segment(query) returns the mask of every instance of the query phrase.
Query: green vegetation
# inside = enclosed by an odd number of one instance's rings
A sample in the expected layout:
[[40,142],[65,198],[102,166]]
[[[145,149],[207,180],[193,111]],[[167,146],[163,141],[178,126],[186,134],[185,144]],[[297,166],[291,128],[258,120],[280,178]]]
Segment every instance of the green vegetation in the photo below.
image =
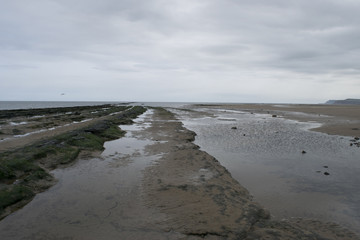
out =
[[119,127],[114,125],[115,126],[112,126],[105,130],[101,135],[103,137],[110,140],[112,139],[116,139],[121,137],[124,136],[125,132],[126,131],[121,130]]
[[[60,165],[68,164],[74,161],[82,151],[96,151],[103,150],[103,145],[105,141],[116,139],[121,137],[126,133],[117,126],[123,124],[131,124],[133,119],[147,110],[142,107],[128,107],[122,106],[105,109],[108,113],[117,113],[108,117],[106,120],[100,120],[90,126],[57,136],[14,151],[0,153],[0,219],[3,217],[4,209],[22,200],[29,200],[38,192],[44,190],[44,186],[50,186],[50,184],[41,185],[39,181],[52,181],[53,177],[43,168],[52,169]],[[12,184],[16,180],[16,184]],[[121,110],[126,110],[118,113]]]
[[6,207],[14,204],[22,200],[30,199],[34,196],[34,192],[28,187],[20,185],[15,185],[6,189],[1,189],[0,192],[0,212],[2,212]]

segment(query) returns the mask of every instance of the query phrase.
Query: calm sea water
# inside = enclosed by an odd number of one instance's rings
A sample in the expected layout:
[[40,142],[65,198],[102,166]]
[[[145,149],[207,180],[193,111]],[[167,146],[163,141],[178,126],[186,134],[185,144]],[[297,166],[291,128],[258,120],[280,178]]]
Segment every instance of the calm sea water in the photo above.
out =
[[50,108],[63,107],[84,106],[89,106],[107,104],[120,104],[123,102],[89,102],[83,101],[85,102],[77,101],[72,102],[58,101],[0,101],[0,110],[21,109],[42,108]]
[[0,101],[0,110],[21,109],[44,108],[68,107],[79,106],[90,106],[108,104],[120,104],[141,105],[155,107],[159,107],[180,108],[191,104],[195,104],[197,103],[179,102],[105,102],[101,101],[97,102],[83,101],[73,101],[75,102],[67,101]]

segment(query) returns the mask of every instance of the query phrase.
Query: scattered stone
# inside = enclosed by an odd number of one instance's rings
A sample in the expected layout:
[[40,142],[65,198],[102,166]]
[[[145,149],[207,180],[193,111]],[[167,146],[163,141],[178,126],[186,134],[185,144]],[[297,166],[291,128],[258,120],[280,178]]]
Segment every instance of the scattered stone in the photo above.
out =
[[272,114],[272,117],[276,117],[278,116],[274,114],[273,116]]
[[243,136],[246,136],[246,134],[243,134]]
[[302,154],[305,154],[307,152],[304,150],[302,150]]
[[327,176],[331,174],[327,172],[324,172],[324,176],[325,175]]
[[325,165],[325,166],[322,167],[327,168],[329,167]]
[[353,146],[353,143],[350,143],[350,146]]
[[355,140],[359,140],[360,138],[358,137],[354,137]]
[[238,128],[234,126],[235,127],[233,127],[230,129],[234,129],[234,130]]

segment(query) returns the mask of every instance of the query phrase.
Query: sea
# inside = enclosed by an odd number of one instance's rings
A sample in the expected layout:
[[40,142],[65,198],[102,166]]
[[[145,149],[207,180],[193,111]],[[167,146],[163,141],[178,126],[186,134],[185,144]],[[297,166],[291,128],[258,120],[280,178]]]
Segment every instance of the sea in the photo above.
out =
[[231,174],[240,184],[247,188],[257,202],[270,211],[272,218],[280,220],[282,219],[297,218],[318,219],[324,222],[334,222],[346,227],[360,234],[360,192],[358,184],[360,180],[360,149],[350,145],[352,138],[350,137],[332,135],[311,131],[312,128],[319,127],[319,123],[309,122],[299,122],[282,118],[274,118],[268,114],[252,114],[247,112],[197,107],[190,107],[190,111],[186,110],[188,106],[198,103],[180,102],[39,102],[0,101],[0,110],[9,109],[22,109],[64,107],[110,104],[122,104],[159,107],[166,107],[175,114],[185,127],[197,134],[195,142],[200,148],[216,158]]
[[134,105],[142,105],[156,107],[174,107],[176,108],[188,105],[195,104],[197,103],[181,102],[124,102],[118,101],[120,102],[114,101],[0,101],[0,110],[6,110],[25,109],[48,108],[66,107],[83,106],[91,106],[107,104],[111,104]]
[[0,101],[0,110],[7,110],[22,109],[26,109],[47,108],[67,107],[82,106],[90,106],[108,104],[124,104],[124,102],[106,102],[98,101],[100,102],[90,101]]

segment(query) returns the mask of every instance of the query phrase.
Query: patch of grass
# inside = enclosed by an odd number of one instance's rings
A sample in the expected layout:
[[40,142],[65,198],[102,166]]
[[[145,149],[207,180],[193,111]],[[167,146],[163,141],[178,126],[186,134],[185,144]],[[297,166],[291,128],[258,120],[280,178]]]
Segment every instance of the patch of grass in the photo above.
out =
[[125,132],[126,131],[121,130],[118,126],[111,126],[102,133],[101,132],[101,136],[105,138],[110,140],[119,138],[123,136],[124,136]]
[[86,149],[103,150],[103,146],[104,140],[100,137],[91,133],[85,133],[87,132],[83,133],[80,133],[78,136],[74,137],[68,141],[68,144],[78,147],[81,149]]
[[28,176],[24,178],[24,182],[37,181],[43,179],[44,179],[51,176],[50,174],[49,174],[43,169],[39,167],[37,170],[31,172]]
[[71,162],[75,160],[78,156],[80,152],[80,149],[75,147],[67,147],[69,148],[60,149],[60,158],[59,162],[62,164],[66,164]]
[[31,159],[21,158],[12,158],[10,159],[6,159],[3,163],[2,165],[7,167],[15,171],[18,171],[29,172],[38,168],[34,163],[29,160]]
[[42,152],[35,153],[33,156],[34,159],[39,159],[47,157],[47,152],[45,151],[40,151]]
[[0,211],[3,211],[3,209],[24,199],[29,199],[33,197],[34,195],[33,191],[29,188],[25,186],[19,185],[14,185],[10,187],[9,188],[0,190]]
[[30,172],[38,169],[39,167],[34,163],[32,158],[26,158],[23,156],[12,155],[14,156],[3,158],[1,159],[0,164],[0,181],[5,180],[10,180],[21,176]]
[[16,176],[15,172],[14,171],[14,170],[3,164],[0,164],[0,181],[2,180],[6,180],[6,179],[10,180],[15,178]]

